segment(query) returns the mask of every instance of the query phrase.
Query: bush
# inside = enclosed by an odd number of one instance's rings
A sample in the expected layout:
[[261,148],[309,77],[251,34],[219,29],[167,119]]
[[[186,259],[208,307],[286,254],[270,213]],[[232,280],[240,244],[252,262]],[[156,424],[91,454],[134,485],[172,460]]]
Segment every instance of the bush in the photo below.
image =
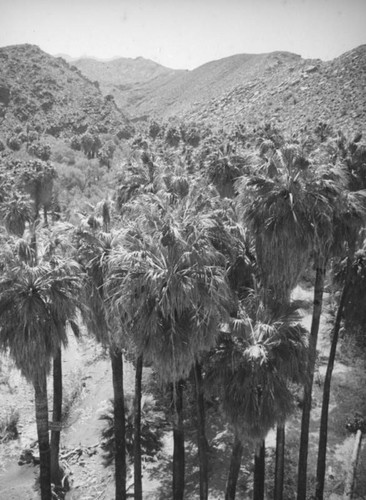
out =
[[73,136],[71,139],[70,147],[74,150],[79,151],[81,150],[81,142],[79,137],[77,136]]
[[38,141],[30,144],[28,148],[28,152],[32,155],[44,161],[48,161],[50,159],[51,153],[51,149],[49,145]]
[[186,133],[184,139],[187,144],[195,148],[199,146],[200,140],[201,139],[199,131],[195,128],[190,128]]
[[28,138],[27,134],[24,132],[20,132],[17,137],[18,137],[18,140],[22,143],[27,142]]
[[118,131],[116,135],[117,135],[118,139],[125,139],[127,140],[132,138],[135,134],[135,130],[133,126],[127,125],[126,125]]
[[36,130],[32,130],[30,131],[29,131],[27,140],[29,141],[27,142],[33,142],[38,140],[39,139],[39,135],[37,131]]
[[165,141],[169,146],[173,147],[177,147],[179,144],[181,137],[179,130],[176,127],[172,126],[167,129],[165,137]]
[[0,443],[4,443],[17,438],[19,434],[18,431],[19,416],[19,412],[16,408],[11,408],[0,420]]
[[61,188],[70,191],[76,187],[83,191],[85,187],[86,183],[86,171],[79,168],[75,166],[69,165],[67,166],[63,164],[57,167],[57,171],[59,180],[59,184]]
[[151,138],[154,139],[158,136],[161,130],[161,125],[154,120],[149,123],[148,133]]
[[60,141],[52,145],[52,149],[51,160],[54,162],[61,164],[63,163],[69,165],[74,165],[76,160],[76,155],[74,150],[70,148],[67,144]]
[[21,142],[18,138],[13,136],[7,140],[7,143],[8,147],[14,151],[19,151],[21,147]]

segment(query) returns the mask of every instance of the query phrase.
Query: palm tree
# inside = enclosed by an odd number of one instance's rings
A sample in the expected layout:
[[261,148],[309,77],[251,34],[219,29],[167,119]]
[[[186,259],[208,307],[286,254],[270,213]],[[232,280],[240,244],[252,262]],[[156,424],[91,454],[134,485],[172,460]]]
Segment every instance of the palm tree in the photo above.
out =
[[307,463],[310,419],[312,396],[312,389],[316,358],[316,349],[321,313],[324,287],[327,265],[330,258],[338,249],[340,244],[344,242],[354,225],[355,219],[344,213],[343,197],[347,194],[348,178],[345,171],[342,167],[329,165],[320,168],[317,177],[310,183],[309,189],[317,198],[320,202],[319,206],[314,205],[310,213],[310,217],[313,222],[315,231],[313,243],[314,262],[316,272],[314,290],[313,313],[310,333],[309,346],[308,376],[304,388],[304,396],[300,442],[298,473],[298,500],[305,500],[307,485]]
[[352,264],[359,235],[359,232],[364,222],[366,214],[366,199],[365,192],[345,192],[342,197],[335,222],[336,226],[336,232],[340,234],[341,238],[335,236],[335,240],[347,246],[347,253],[343,287],[336,315],[326,373],[324,381],[323,396],[319,437],[316,488],[315,496],[319,500],[323,498],[325,475],[328,426],[328,414],[331,384],[332,375],[335,359],[339,332],[344,309],[347,303],[352,283],[351,281],[353,272]]
[[236,180],[243,174],[245,169],[250,163],[250,158],[248,155],[244,155],[239,149],[237,152],[235,146],[229,142],[227,142],[220,145],[212,152],[208,154],[205,163],[208,178],[211,183],[213,183],[222,197],[227,197],[232,198],[235,193],[234,185]]
[[34,202],[35,214],[35,220],[37,220],[39,216],[39,211],[42,205],[43,206],[44,212],[44,221],[47,226],[47,212],[51,204],[54,184],[54,180],[57,176],[57,173],[54,167],[48,163],[38,159],[36,160],[28,161],[21,170],[21,173],[19,177],[19,183],[22,189],[28,193],[29,193]]
[[235,433],[235,437],[225,499],[230,500],[235,498],[237,475],[239,473],[243,439],[249,439],[256,444],[255,465],[254,498],[263,498],[264,486],[264,439],[271,427],[284,421],[293,409],[293,397],[289,383],[301,381],[305,365],[307,344],[306,332],[298,322],[299,318],[293,307],[280,311],[277,316],[272,315],[261,306],[257,298],[246,300],[246,309],[241,306],[237,318],[231,318],[231,329],[223,334],[210,362],[211,368],[208,379],[212,378],[211,385],[215,384],[219,387],[223,410]]
[[268,306],[273,308],[278,303],[288,303],[290,293],[301,275],[304,266],[308,261],[311,250],[316,271],[313,316],[309,343],[308,378],[305,384],[299,458],[298,487],[298,500],[305,500],[306,492],[307,461],[312,388],[315,365],[317,339],[322,308],[322,300],[327,263],[334,247],[337,212],[341,196],[347,186],[347,177],[344,170],[337,165],[319,165],[314,161],[312,165],[299,154],[299,148],[295,146],[285,146],[271,157],[275,169],[271,178],[261,175],[241,181],[239,203],[243,210],[244,219],[249,225],[255,237],[257,258],[264,290],[270,291],[264,296]]
[[7,349],[21,372],[34,386],[35,395],[36,418],[40,458],[40,473],[41,495],[42,500],[47,500],[51,499],[50,456],[48,425],[47,377],[50,370],[51,360],[55,356],[60,345],[67,345],[67,337],[64,326],[66,320],[74,318],[74,297],[79,293],[80,285],[80,277],[78,272],[72,272],[72,267],[68,264],[61,264],[54,266],[46,262],[33,266],[14,260],[12,265],[7,267],[0,281],[0,344],[3,349]]
[[[145,359],[152,364],[163,381],[172,382],[176,414],[174,419],[176,435],[182,440],[181,404],[182,400],[182,380],[188,376],[197,359],[198,354],[213,345],[219,321],[226,312],[224,304],[228,303],[229,293],[225,278],[225,259],[212,245],[209,233],[217,222],[204,213],[198,214],[195,206],[188,200],[179,201],[175,207],[169,207],[161,200],[153,206],[149,205],[144,213],[126,229],[121,240],[122,245],[113,252],[110,261],[109,293],[114,310],[119,311],[126,333],[132,336],[138,355],[143,353]],[[174,498],[182,498],[184,483],[181,476],[183,468],[182,461],[172,469],[179,472],[179,477],[174,473],[173,483],[177,485]],[[182,453],[177,454],[183,460]]]
[[[123,376],[123,357],[122,353],[123,335],[119,335],[118,330],[121,323],[109,313],[107,308],[105,292],[106,271],[112,248],[114,236],[111,232],[103,232],[95,216],[90,216],[84,224],[75,233],[77,256],[83,267],[88,277],[85,284],[85,299],[90,311],[84,318],[87,327],[95,336],[97,340],[105,345],[109,345],[109,350],[111,361],[113,385],[114,403],[115,468],[115,493],[116,499],[126,499],[126,471],[125,416]],[[104,229],[109,229],[110,217],[109,209],[104,204],[100,207],[102,212]]]
[[13,234],[19,237],[22,237],[26,227],[26,223],[32,221],[33,217],[29,197],[15,191],[12,196],[4,199],[0,206],[0,217],[9,233]]
[[265,301],[270,301],[272,296],[273,306],[278,303],[288,302],[291,291],[295,286],[309,258],[313,231],[308,215],[310,202],[307,191],[307,181],[308,175],[307,168],[303,168],[305,162],[297,147],[291,145],[282,148],[271,155],[271,163],[277,174],[271,177],[267,176],[267,165],[263,166],[259,174],[248,177],[242,177],[238,182],[238,208],[242,215],[244,224],[248,226],[254,239],[256,254],[262,287],[266,292]]
[[[63,472],[59,464],[60,426],[62,415],[63,384],[62,377],[62,351],[60,345],[53,359],[53,408],[52,412],[53,424],[51,432],[51,482],[57,485],[61,485]],[[77,270],[80,274],[80,279],[83,280],[81,269],[75,267],[75,262],[71,258],[71,254],[75,251],[70,240],[70,234],[74,229],[73,225],[62,223],[57,223],[50,229],[46,228],[42,230],[41,239],[47,243],[43,252],[43,259],[51,263],[52,267],[59,266],[63,261],[67,265],[71,265],[70,274]],[[77,321],[77,314],[82,311],[85,316],[86,312],[82,298],[82,292],[81,281],[78,295],[74,296],[74,310],[73,315],[68,318],[68,323],[77,339],[81,336]],[[66,330],[67,325],[66,323],[62,326]]]
[[239,476],[241,464],[243,449],[243,444],[241,439],[236,431],[234,431],[234,439],[232,451],[229,468],[227,483],[226,482],[225,500],[235,500],[236,491],[238,478]]

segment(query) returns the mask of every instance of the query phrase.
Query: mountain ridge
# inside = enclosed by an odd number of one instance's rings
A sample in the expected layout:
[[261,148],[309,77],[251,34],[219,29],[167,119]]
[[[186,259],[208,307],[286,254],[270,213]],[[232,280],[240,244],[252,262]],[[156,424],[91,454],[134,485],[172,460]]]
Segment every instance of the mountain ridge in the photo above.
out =
[[13,129],[28,127],[38,129],[43,133],[58,136],[85,132],[90,125],[107,132],[127,123],[126,117],[116,106],[113,99],[107,99],[101,92],[97,83],[92,82],[75,67],[71,66],[62,58],[56,58],[42,51],[38,46],[29,44],[7,46],[0,48],[0,133],[8,135]]
[[[208,62],[193,70],[174,70],[144,58],[120,58],[104,63],[93,60],[88,72],[81,68],[85,60],[68,64],[62,57],[55,58],[33,45],[25,44],[0,48],[0,128],[12,127],[17,122],[33,121],[38,113],[50,133],[58,133],[59,125],[69,134],[76,130],[82,131],[91,124],[110,130],[128,122],[149,119],[166,120],[173,117],[184,120],[225,125],[246,122],[250,124],[273,121],[287,130],[309,126],[313,122],[328,122],[336,128],[357,129],[365,132],[366,112],[366,43],[329,61],[318,59],[303,59],[300,55],[285,51],[277,51],[261,54],[238,54]],[[108,126],[103,126],[107,116]],[[14,124],[8,121],[12,115]]]

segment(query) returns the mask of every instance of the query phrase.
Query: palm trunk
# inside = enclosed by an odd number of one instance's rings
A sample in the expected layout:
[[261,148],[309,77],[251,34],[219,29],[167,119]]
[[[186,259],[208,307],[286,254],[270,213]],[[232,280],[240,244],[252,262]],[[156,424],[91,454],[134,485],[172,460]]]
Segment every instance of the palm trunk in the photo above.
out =
[[265,442],[263,439],[259,444],[255,453],[254,464],[254,473],[253,496],[253,500],[264,500],[264,495],[265,473]]
[[277,424],[276,441],[276,456],[275,473],[274,496],[274,500],[282,500],[283,496],[284,473],[285,451],[285,425]]
[[297,500],[306,500],[307,482],[307,465],[310,421],[312,398],[312,390],[316,358],[316,350],[319,327],[322,308],[323,293],[326,270],[325,265],[321,267],[319,265],[316,270],[316,277],[314,291],[313,314],[309,342],[308,377],[304,386],[304,397],[302,418],[301,427],[298,472]]
[[44,204],[43,208],[44,222],[44,223],[47,228],[48,226],[48,214],[46,206]]
[[208,496],[208,460],[207,455],[208,445],[205,433],[205,416],[204,393],[202,375],[202,369],[200,364],[197,360],[194,367],[197,413],[198,448],[200,473],[200,500],[207,500]]
[[232,452],[230,463],[225,495],[225,500],[235,500],[236,490],[240,469],[243,450],[243,445],[236,432],[235,435]]
[[53,361],[53,422],[55,427],[51,432],[51,482],[56,485],[60,485],[62,480],[59,462],[60,431],[58,428],[60,428],[62,415],[62,364],[61,347],[59,347]]
[[135,384],[134,413],[134,496],[135,500],[142,500],[142,484],[141,461],[141,407],[142,385],[143,355],[139,355],[136,361]]
[[315,496],[316,500],[322,500],[323,498],[325,480],[326,460],[327,443],[328,423],[328,415],[330,395],[332,375],[335,359],[341,321],[348,291],[348,279],[346,278],[337,312],[334,326],[331,346],[324,383],[322,406],[320,428],[317,466],[316,487]]
[[185,461],[184,438],[183,413],[183,381],[181,380],[175,384],[173,397],[174,401],[175,413],[173,420],[173,439],[174,443],[173,458],[173,496],[174,500],[183,500],[184,495],[185,473]]
[[344,492],[343,500],[352,500],[354,485],[354,481],[356,473],[358,462],[361,445],[362,437],[362,432],[360,428],[355,435],[355,441],[350,467],[347,474]]
[[36,419],[39,451],[40,455],[40,477],[41,499],[44,500],[51,500],[51,484],[50,461],[49,433],[48,428],[48,411],[47,388],[47,382],[46,373],[41,373],[34,382]]
[[126,500],[126,456],[125,433],[125,412],[124,401],[123,378],[123,359],[121,350],[117,348],[111,348],[110,353],[112,369],[114,401],[114,426],[115,448],[115,500]]

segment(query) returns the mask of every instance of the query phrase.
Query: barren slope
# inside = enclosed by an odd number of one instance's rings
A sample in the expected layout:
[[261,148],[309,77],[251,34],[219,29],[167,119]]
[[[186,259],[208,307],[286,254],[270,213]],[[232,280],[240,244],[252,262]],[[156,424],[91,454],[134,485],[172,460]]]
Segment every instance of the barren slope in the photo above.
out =
[[313,126],[320,121],[327,122],[337,129],[366,131],[366,45],[363,45],[329,62],[297,60],[292,64],[281,62],[267,67],[262,75],[257,74],[256,78],[246,80],[223,93],[220,97],[211,99],[188,110],[181,107],[181,115],[200,121],[220,121],[223,125],[236,122],[255,123],[262,120],[266,121],[274,120],[284,129],[289,131],[310,125]]
[[109,61],[102,61],[91,58],[83,58],[73,61],[71,64],[76,67],[87,77],[91,80],[99,83],[101,91],[104,95],[113,94],[116,103],[122,109],[128,108],[131,99],[131,95],[139,95],[139,91],[140,87],[144,88],[144,83],[150,82],[155,88],[156,83],[169,79],[183,72],[182,70],[174,70],[163,66],[150,60],[140,57],[134,59],[130,58],[120,58]]

